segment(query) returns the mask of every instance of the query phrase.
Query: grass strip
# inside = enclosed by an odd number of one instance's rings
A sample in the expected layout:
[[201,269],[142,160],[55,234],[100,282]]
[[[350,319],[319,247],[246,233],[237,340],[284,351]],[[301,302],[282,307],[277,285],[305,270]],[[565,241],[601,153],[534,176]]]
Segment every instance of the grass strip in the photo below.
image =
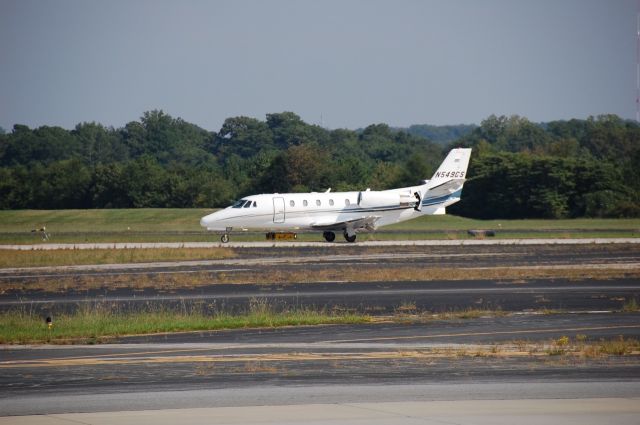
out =
[[200,218],[213,211],[209,209],[202,209],[141,208],[137,209],[109,209],[61,210],[6,210],[0,211],[0,233],[11,232],[29,232],[33,229],[38,229],[44,226],[51,233],[63,232],[81,233],[92,232],[153,232],[158,230],[187,232],[192,231],[202,231],[199,222]]
[[[0,211],[0,244],[30,244],[42,242],[40,234],[31,230],[46,227],[52,242],[67,243],[100,242],[156,242],[219,241],[219,236],[204,231],[199,224],[200,218],[213,211],[210,209],[97,209],[93,210],[28,210]],[[544,237],[564,238],[573,237],[640,237],[640,219],[612,219],[594,218],[549,220],[535,219],[513,220],[478,220],[448,215],[438,216],[424,216],[408,221],[384,227],[384,232],[359,235],[360,240],[450,239],[468,239],[467,229],[489,229],[497,231],[497,238],[521,238]],[[233,241],[264,241],[264,234],[259,232],[247,234],[239,232],[232,235]],[[302,241],[322,241],[320,232],[300,233],[298,239]]]
[[303,309],[275,313],[268,305],[253,305],[245,314],[234,315],[223,313],[208,315],[201,312],[185,312],[166,310],[139,312],[115,312],[100,308],[84,309],[72,314],[62,314],[53,318],[53,326],[49,329],[44,318],[32,313],[21,311],[11,311],[0,313],[0,344],[50,343],[57,344],[82,343],[97,343],[118,336],[172,332],[216,330],[246,328],[271,328],[287,326],[300,326],[330,324],[354,324],[370,322],[369,316],[354,313],[338,312],[333,313]]
[[75,249],[18,251],[12,250],[0,250],[0,268],[17,267],[31,267],[77,265],[110,264],[140,263],[147,262],[227,259],[236,257],[235,251],[230,248],[158,248],[156,249],[95,249],[87,250]]

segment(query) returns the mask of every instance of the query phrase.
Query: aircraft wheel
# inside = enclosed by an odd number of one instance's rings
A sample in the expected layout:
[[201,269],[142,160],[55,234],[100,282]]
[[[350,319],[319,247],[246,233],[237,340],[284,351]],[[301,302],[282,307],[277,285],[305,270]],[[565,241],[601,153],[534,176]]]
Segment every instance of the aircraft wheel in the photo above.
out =
[[345,240],[348,242],[352,243],[356,241],[356,234],[354,234],[351,236],[347,235],[349,234],[345,232],[344,235]]
[[226,233],[222,235],[220,240],[221,240],[222,243],[228,243],[229,241],[229,235]]
[[335,233],[333,232],[325,232],[324,231],[323,236],[327,242],[333,242],[335,239]]

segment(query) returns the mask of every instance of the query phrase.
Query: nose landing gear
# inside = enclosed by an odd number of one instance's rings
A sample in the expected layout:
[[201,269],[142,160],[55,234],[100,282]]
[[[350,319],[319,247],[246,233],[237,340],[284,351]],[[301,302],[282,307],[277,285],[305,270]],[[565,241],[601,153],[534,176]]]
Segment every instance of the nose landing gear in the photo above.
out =
[[229,241],[229,234],[226,233],[222,235],[220,239],[222,243],[228,243]]

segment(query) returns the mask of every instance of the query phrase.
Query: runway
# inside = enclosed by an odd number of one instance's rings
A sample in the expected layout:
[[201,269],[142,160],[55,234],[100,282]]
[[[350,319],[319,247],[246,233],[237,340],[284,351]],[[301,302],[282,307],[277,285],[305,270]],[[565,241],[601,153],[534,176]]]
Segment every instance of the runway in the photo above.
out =
[[[355,246],[346,242],[339,242],[329,243],[325,242],[279,241],[246,242],[242,241],[232,242],[224,244],[219,242],[126,242],[104,243],[50,243],[28,244],[8,244],[0,245],[0,250],[28,250],[89,249],[145,249],[168,248],[212,248],[216,247],[237,248],[260,248],[281,247],[285,248],[308,247],[330,247]],[[528,238],[524,239],[470,239],[448,240],[401,240],[379,241],[359,241],[354,245],[367,247],[420,246],[473,246],[508,245],[572,245],[595,244],[640,244],[640,238]]]
[[[586,425],[615,424],[635,425],[640,411],[639,386],[634,383],[615,384],[589,381],[580,383],[555,382],[551,385],[538,383],[517,383],[505,384],[475,383],[431,386],[427,385],[320,387],[299,387],[293,390],[280,387],[262,387],[244,390],[206,390],[135,394],[112,394],[108,396],[110,402],[132,397],[143,399],[159,397],[170,406],[177,400],[185,404],[232,398],[253,401],[254,405],[235,407],[198,407],[145,410],[101,411],[94,407],[95,398],[83,397],[87,407],[95,413],[72,413],[14,417],[0,417],[0,424],[57,424],[63,422],[87,424],[113,424],[122,425],[146,423],[163,424],[187,423],[192,424],[301,424],[305,423],[358,425],[367,424],[413,425],[418,424],[456,424],[460,425],[561,423]],[[286,399],[290,404],[278,404],[273,401]],[[348,401],[354,398],[366,400],[358,402]],[[65,400],[63,395],[54,401]],[[339,397],[340,401],[328,402]],[[469,398],[474,393],[478,398]]]
[[[0,418],[0,424],[52,424],[67,423],[121,425],[157,425],[181,423],[199,424],[300,424],[304,423],[346,425],[376,424],[403,425],[438,425],[445,424],[472,425],[561,423],[587,425],[616,424],[634,425],[640,411],[637,385],[612,385],[600,382],[556,383],[549,385],[535,383],[498,385],[494,384],[473,384],[431,387],[427,386],[373,387],[348,386],[349,394],[342,388],[325,387],[321,388],[302,387],[290,392],[294,399],[304,396],[312,400],[307,404],[275,405],[265,393],[282,397],[283,389],[279,387],[261,387],[253,391],[190,391],[168,394],[167,401],[184,400],[214,400],[222,396],[249,398],[262,404],[237,407],[216,407],[104,412],[55,414]],[[374,401],[362,402],[341,401],[322,404],[322,394],[329,391],[349,401],[349,395],[355,393]],[[443,397],[437,393],[451,397],[471,394],[492,394],[496,399],[457,399],[429,400],[429,397]],[[600,386],[603,393],[609,391],[607,396],[578,398],[562,396],[568,394],[585,394],[585,389]],[[539,394],[541,398],[506,398],[535,392]],[[381,401],[399,396],[410,401]],[[140,398],[157,397],[156,393],[135,395]],[[128,397],[132,394],[121,394],[118,398]],[[90,407],[93,400],[86,398]]]

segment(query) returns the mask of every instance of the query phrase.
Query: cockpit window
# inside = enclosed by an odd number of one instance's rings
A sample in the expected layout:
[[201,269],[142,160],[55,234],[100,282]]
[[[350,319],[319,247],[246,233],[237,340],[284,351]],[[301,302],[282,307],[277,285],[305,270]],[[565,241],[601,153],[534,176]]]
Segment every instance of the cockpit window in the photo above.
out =
[[253,207],[257,207],[257,205],[256,201],[253,201]]
[[236,203],[232,205],[232,208],[242,208],[245,203],[248,202],[250,205],[250,201],[249,201],[242,199],[236,202]]
[[252,203],[252,201],[247,201],[244,206],[244,208],[248,208],[251,207]]

